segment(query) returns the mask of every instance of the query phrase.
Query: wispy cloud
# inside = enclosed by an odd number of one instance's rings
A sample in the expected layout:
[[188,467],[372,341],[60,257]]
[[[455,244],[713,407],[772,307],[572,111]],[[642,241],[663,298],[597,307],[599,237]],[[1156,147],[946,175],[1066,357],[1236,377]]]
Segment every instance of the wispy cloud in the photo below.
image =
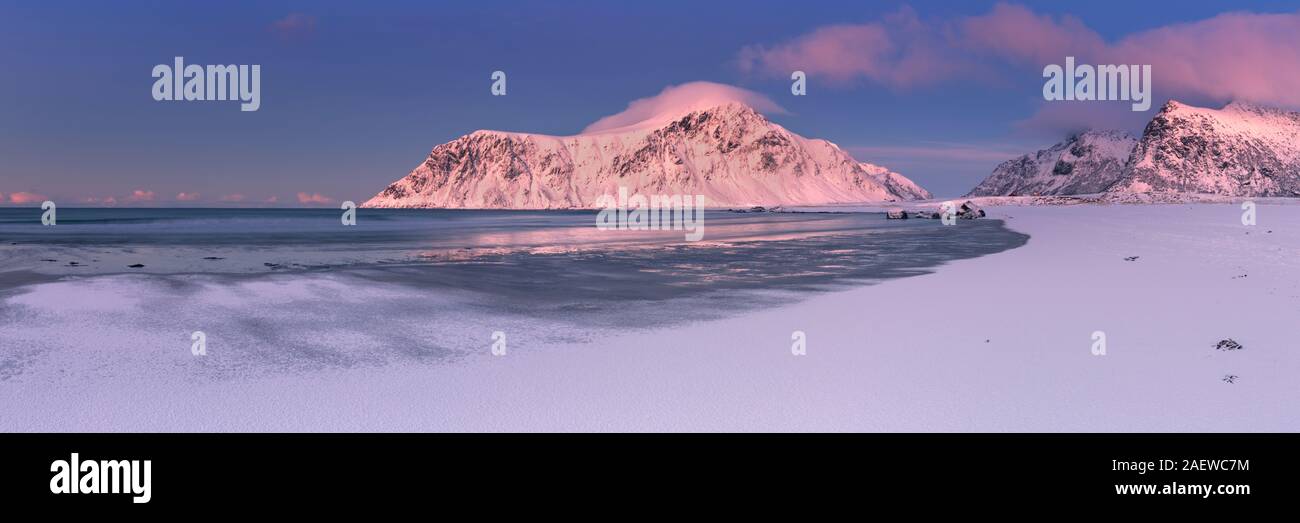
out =
[[118,202],[115,196],[109,196],[101,198],[100,197],[88,196],[80,199],[80,203],[107,206],[115,206]]
[[291,13],[283,18],[275,21],[270,26],[270,30],[279,37],[286,40],[306,38],[314,34],[317,26],[317,17],[302,13]]
[[176,201],[191,202],[196,201],[200,198],[200,194],[195,192],[181,192],[176,195]]
[[1014,128],[1019,132],[1030,134],[1039,134],[1046,132],[1058,136],[1062,136],[1090,129],[1119,129],[1135,132],[1141,129],[1152,117],[1152,112],[1132,112],[1126,104],[1102,104],[1075,101],[1071,102],[1057,102],[1041,104],[1034,114],[1029,117],[1014,122]]
[[1300,106],[1300,12],[1272,14],[1233,11],[1195,22],[1174,24],[1129,34],[1111,42],[1075,17],[1039,14],[1024,6],[1000,2],[984,15],[924,20],[907,6],[875,22],[821,27],[786,42],[745,46],[737,55],[741,70],[761,75],[788,76],[793,69],[824,78],[832,85],[847,85],[856,80],[903,88],[993,76],[999,70],[1010,68],[1035,77],[1044,65],[1062,63],[1066,56],[1076,56],[1080,63],[1111,64],[1151,64],[1156,92],[1163,98],[1189,98],[1224,102],[1235,99],[1289,106]]
[[656,95],[631,101],[625,110],[602,118],[584,128],[583,133],[598,132],[657,120],[664,117],[678,116],[687,111],[708,108],[730,102],[744,103],[758,111],[770,114],[780,114],[786,111],[769,98],[761,94],[741,88],[712,82],[698,81],[666,87]]
[[957,47],[973,53],[987,53],[1008,61],[1040,67],[1046,64],[1061,62],[1065,56],[1093,56],[1107,47],[1104,39],[1078,19],[1069,15],[1055,16],[1038,14],[1023,6],[1001,3],[996,5],[987,14],[959,19],[953,23],[957,31],[952,43]]
[[8,194],[8,202],[16,204],[24,204],[40,202],[47,200],[46,196],[39,194],[30,192],[21,191]]
[[228,194],[220,197],[220,201],[230,203],[234,203],[243,202],[246,198],[245,194],[235,193],[233,194]]
[[130,195],[125,198],[125,201],[138,203],[145,202],[151,202],[155,200],[156,196],[155,191],[138,189],[133,191]]
[[1024,7],[1000,4],[988,15],[967,20],[965,33],[977,47],[1037,68],[1050,63],[1061,63],[1064,56],[1077,56],[1081,63],[1116,64],[1151,64],[1156,88],[1168,97],[1189,97],[1218,101],[1243,100],[1300,107],[1300,13],[1264,14],[1245,12],[1224,13],[1204,20],[1170,25],[1131,34],[1111,43],[1077,20],[1036,15]]
[[299,204],[329,204],[335,201],[331,198],[327,197],[318,193],[312,193],[300,192],[296,194]]
[[951,44],[940,27],[922,20],[912,8],[906,6],[880,20],[864,23],[825,26],[789,41],[773,45],[756,44],[742,48],[736,60],[743,72],[787,77],[796,70],[827,79],[832,85],[846,85],[860,79],[898,88],[929,84],[954,76],[968,68],[962,60],[951,55]]

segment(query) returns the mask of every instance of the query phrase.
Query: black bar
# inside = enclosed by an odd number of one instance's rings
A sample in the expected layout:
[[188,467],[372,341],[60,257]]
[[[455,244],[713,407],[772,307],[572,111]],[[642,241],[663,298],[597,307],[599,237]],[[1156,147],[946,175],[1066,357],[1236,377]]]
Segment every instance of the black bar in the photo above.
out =
[[[0,496],[6,506],[30,505],[163,513],[217,503],[226,508],[305,504],[306,508],[485,504],[516,503],[581,503],[580,499],[668,502],[723,500],[729,492],[743,492],[747,503],[799,504],[816,499],[834,503],[868,499],[932,503],[953,501],[1083,503],[1089,506],[1135,506],[1165,509],[1241,508],[1288,502],[1296,496],[1297,435],[925,434],[766,435],[676,435],[192,434],[7,434],[0,436],[4,468]],[[132,494],[52,494],[52,462],[70,459],[72,453],[85,460],[150,460],[150,501],[134,504]],[[1249,486],[1249,494],[1116,494],[1116,485],[1171,485]],[[1169,459],[1178,470],[1159,470]],[[1139,464],[1154,464],[1153,470],[1138,472]]]

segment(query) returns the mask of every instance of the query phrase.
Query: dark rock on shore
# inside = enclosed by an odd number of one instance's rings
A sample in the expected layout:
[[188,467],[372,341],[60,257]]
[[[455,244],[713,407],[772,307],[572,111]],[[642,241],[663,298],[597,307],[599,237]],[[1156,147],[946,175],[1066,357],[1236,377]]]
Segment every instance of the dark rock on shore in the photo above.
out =
[[1222,340],[1215,345],[1215,350],[1231,351],[1240,350],[1244,348],[1241,344],[1230,338]]

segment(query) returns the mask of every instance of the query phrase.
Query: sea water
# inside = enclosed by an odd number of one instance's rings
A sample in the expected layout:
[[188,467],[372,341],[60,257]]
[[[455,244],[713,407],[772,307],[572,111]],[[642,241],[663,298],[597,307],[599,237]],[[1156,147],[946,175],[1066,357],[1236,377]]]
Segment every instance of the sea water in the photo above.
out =
[[[781,305],[816,293],[926,273],[949,261],[991,254],[1023,245],[1028,238],[996,220],[963,220],[952,226],[937,220],[886,220],[883,212],[705,213],[706,235],[701,241],[686,242],[679,231],[598,230],[594,211],[358,210],[356,226],[344,226],[336,210],[272,209],[59,209],[57,226],[42,226],[39,209],[0,208],[0,371],[0,380],[19,380],[35,374],[72,380],[81,373],[112,373],[115,379],[172,377],[221,379],[402,361],[451,363],[468,354],[486,354],[495,333],[503,333],[513,351],[553,343],[590,342],[609,330],[659,328]],[[191,356],[191,335],[203,331],[209,349],[204,357]]]

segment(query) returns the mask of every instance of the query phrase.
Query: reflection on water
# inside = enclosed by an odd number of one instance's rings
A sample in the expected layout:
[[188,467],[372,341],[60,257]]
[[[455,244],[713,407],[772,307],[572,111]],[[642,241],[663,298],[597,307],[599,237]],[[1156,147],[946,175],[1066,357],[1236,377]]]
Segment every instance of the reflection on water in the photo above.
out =
[[[769,214],[706,213],[704,241],[687,242],[680,231],[600,231],[595,226],[595,212],[409,211],[361,210],[356,227],[341,226],[338,211],[60,209],[58,226],[42,227],[32,209],[2,209],[0,213],[0,334],[8,351],[0,354],[0,380],[33,373],[48,354],[78,354],[91,337],[116,348],[97,353],[140,358],[112,368],[125,374],[166,362],[165,376],[179,366],[196,376],[223,379],[400,361],[449,362],[487,347],[489,332],[510,332],[511,350],[599,339],[611,330],[653,328],[720,317],[754,308],[780,305],[818,291],[925,273],[944,262],[988,254],[1020,246],[1028,239],[993,220],[960,221],[951,227],[934,220],[886,220],[881,213]],[[223,347],[204,359],[189,356],[189,332],[200,327]],[[78,358],[64,358],[56,378],[95,376],[104,366]]]
[[523,306],[565,305],[610,300],[659,300],[725,290],[810,290],[919,274],[949,260],[980,256],[1023,245],[1028,237],[1008,230],[995,220],[964,221],[945,227],[936,220],[886,220],[878,213],[706,213],[703,241],[686,242],[681,231],[614,231],[595,228],[595,211],[359,210],[357,226],[344,227],[334,210],[140,209],[60,209],[58,226],[42,227],[35,209],[4,209],[0,211],[0,258],[7,270],[56,276],[132,273],[159,274],[251,274],[325,271],[344,272],[367,279],[500,296]]

